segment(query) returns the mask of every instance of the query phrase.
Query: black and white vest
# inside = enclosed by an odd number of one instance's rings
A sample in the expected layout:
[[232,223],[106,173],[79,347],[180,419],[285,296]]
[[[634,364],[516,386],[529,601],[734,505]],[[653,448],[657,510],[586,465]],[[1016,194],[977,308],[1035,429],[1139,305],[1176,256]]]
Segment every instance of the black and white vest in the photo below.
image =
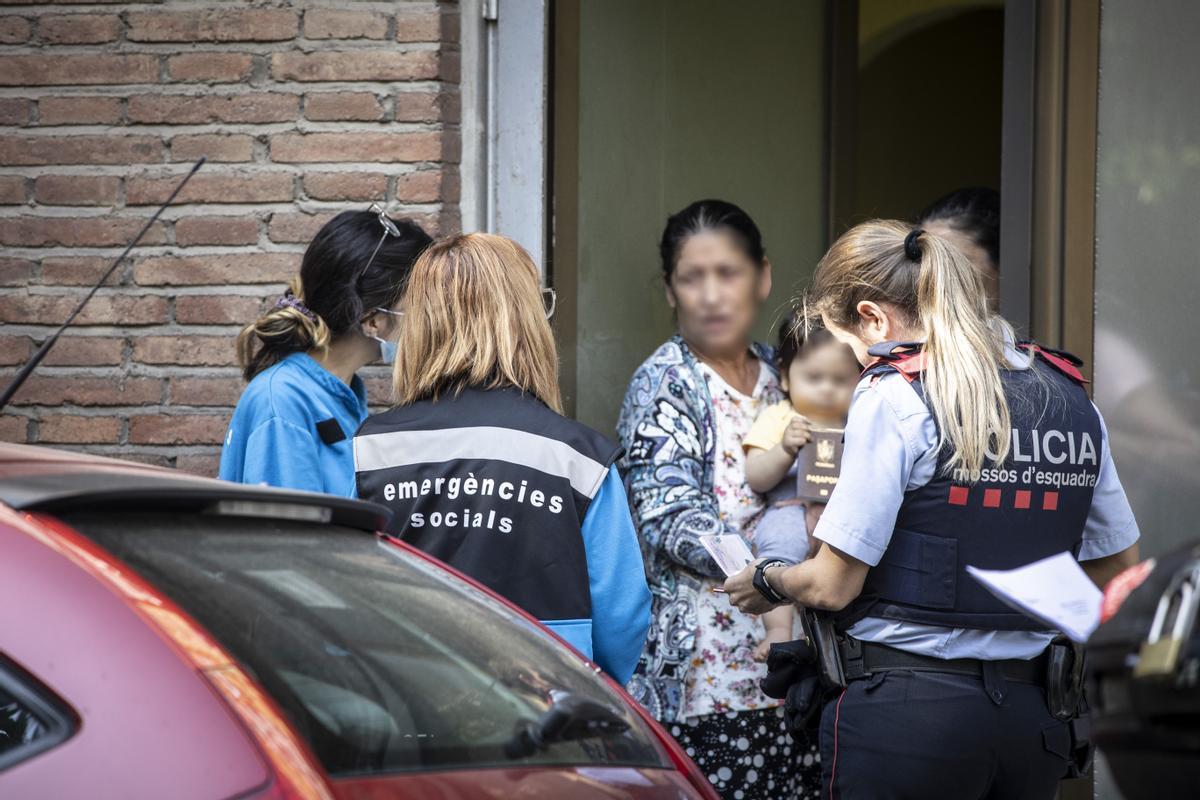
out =
[[509,387],[489,390],[465,389],[460,393],[398,407],[367,419],[353,440],[358,497],[388,506],[394,512],[391,533],[477,580],[544,621],[591,618],[588,570],[581,528],[588,508],[621,449],[598,433],[555,412],[533,396]]

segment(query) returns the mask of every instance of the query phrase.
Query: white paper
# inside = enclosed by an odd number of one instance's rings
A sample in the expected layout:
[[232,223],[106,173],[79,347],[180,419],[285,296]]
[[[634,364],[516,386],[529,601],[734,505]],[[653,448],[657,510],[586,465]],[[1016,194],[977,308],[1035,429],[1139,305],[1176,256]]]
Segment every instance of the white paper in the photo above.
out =
[[967,571],[1000,599],[1009,605],[1062,632],[1075,641],[1084,643],[1099,624],[1102,594],[1069,552],[1064,552],[1018,568],[1010,570],[986,570],[967,565]]
[[698,536],[700,542],[727,576],[731,576],[739,572],[756,559],[745,542],[741,537],[735,534],[711,534]]

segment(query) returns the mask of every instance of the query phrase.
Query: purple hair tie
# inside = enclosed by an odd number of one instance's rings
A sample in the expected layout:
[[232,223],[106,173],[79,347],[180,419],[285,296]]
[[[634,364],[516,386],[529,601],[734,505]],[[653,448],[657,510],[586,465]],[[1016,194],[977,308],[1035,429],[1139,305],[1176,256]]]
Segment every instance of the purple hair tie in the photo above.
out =
[[317,315],[305,306],[299,299],[295,297],[290,289],[276,301],[274,308],[290,307],[298,311],[311,321],[317,322]]

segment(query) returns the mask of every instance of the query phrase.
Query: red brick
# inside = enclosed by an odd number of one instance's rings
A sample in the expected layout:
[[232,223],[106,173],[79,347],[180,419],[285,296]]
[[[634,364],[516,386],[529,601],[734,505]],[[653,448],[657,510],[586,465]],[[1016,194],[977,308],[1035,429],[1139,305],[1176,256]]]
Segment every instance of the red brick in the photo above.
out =
[[170,159],[176,161],[185,160],[190,161],[206,156],[210,162],[244,162],[252,160],[254,138],[249,135],[199,134],[195,135],[184,135],[173,137],[170,142]]
[[134,280],[140,285],[204,285],[282,283],[297,273],[300,261],[300,253],[237,253],[202,256],[163,256],[143,258],[134,270]]
[[384,119],[384,109],[379,97],[369,92],[326,92],[307,95],[305,101],[305,116],[311,120],[352,120],[376,121]]
[[442,137],[439,132],[411,132],[405,133],[285,133],[271,137],[270,154],[273,161],[285,163],[337,162],[411,162],[440,160],[443,154]]
[[35,198],[38,203],[49,205],[115,205],[120,181],[118,177],[103,176],[56,175],[45,175],[37,178],[35,184]]
[[442,172],[438,170],[420,170],[398,176],[396,188],[396,201],[406,203],[423,203],[436,202],[441,199],[442,181]]
[[399,52],[380,49],[306,52],[292,51],[271,54],[271,75],[276,80],[292,80],[305,82],[328,81],[403,81],[436,79],[439,63],[437,53],[432,51]]
[[0,125],[19,126],[25,126],[29,120],[30,103],[24,98],[0,98]]
[[295,212],[282,212],[271,215],[268,230],[268,236],[273,242],[308,243],[323,225],[335,216],[334,212],[314,214]]
[[397,122],[436,122],[442,120],[441,104],[439,100],[440,95],[436,93],[424,92],[398,92],[395,96],[395,112],[394,117]]
[[129,27],[126,36],[129,41],[152,42],[182,42],[281,41],[295,38],[298,32],[298,16],[295,11],[280,9],[205,9],[180,11],[130,11],[127,16]]
[[263,310],[264,300],[260,297],[250,297],[234,295],[213,295],[209,296],[191,295],[181,295],[176,298],[176,321],[182,324],[230,324],[245,325],[257,319]]
[[0,205],[16,205],[26,203],[26,177],[13,175],[2,175],[0,179]]
[[228,425],[228,417],[224,415],[194,415],[173,414],[157,416],[135,416],[130,419],[129,439],[133,443],[156,444],[217,444],[223,441]]
[[135,95],[129,99],[128,118],[131,123],[180,124],[195,124],[217,122],[261,123],[293,121],[299,116],[299,96],[293,94],[257,92],[237,95]]
[[49,443],[118,443],[122,421],[118,417],[103,416],[52,415],[42,417],[38,424],[38,441]]
[[461,155],[461,140],[460,131],[456,129],[452,129],[446,131],[442,138],[441,145],[441,161],[449,163],[456,164],[460,161]]
[[210,453],[189,453],[181,454],[177,457],[175,467],[181,471],[205,477],[216,477],[219,471],[220,457],[220,451],[216,450]]
[[460,15],[457,9],[449,8],[441,15],[440,26],[440,32],[438,41],[443,44],[448,43],[458,43],[460,40]]
[[116,97],[95,97],[71,96],[69,97],[43,97],[38,102],[39,124],[44,126],[70,124],[118,124],[121,120],[121,99]]
[[255,244],[258,240],[258,220],[251,216],[215,216],[211,217],[189,217],[178,220],[175,224],[175,241],[180,246],[200,245],[232,245]]
[[304,15],[304,37],[311,39],[383,39],[387,37],[388,21],[384,14],[368,11],[349,11],[342,8],[317,8],[307,10]]
[[362,201],[385,199],[387,188],[387,176],[381,173],[369,172],[333,172],[329,173],[307,173],[303,179],[304,191],[308,197],[318,200],[333,201],[357,200]]
[[170,378],[169,385],[171,402],[176,405],[203,406],[232,406],[237,402],[244,387],[243,381],[237,377],[202,377],[180,376]]
[[27,85],[79,85],[156,83],[158,78],[158,56],[146,54],[96,54],[58,54],[6,55],[0,56],[0,85],[18,86]]
[[233,336],[213,336],[176,335],[172,336],[147,336],[135,338],[133,342],[133,359],[139,363],[177,365],[228,366],[235,363],[235,340]]
[[171,80],[190,82],[240,82],[249,78],[253,68],[253,57],[248,54],[217,52],[196,52],[170,56],[167,61],[167,74]]
[[361,372],[359,373],[364,379],[365,388],[369,403],[373,404],[390,400],[392,396],[392,381],[390,376],[369,376]]
[[441,38],[441,15],[436,7],[419,9],[410,9],[402,11],[396,15],[396,40],[402,42],[439,42]]
[[459,52],[456,48],[443,48],[440,53],[438,74],[440,79],[450,84],[455,84],[459,83],[461,76],[461,60]]
[[[167,298],[153,295],[122,294],[100,294],[92,298],[75,321],[75,325],[132,325],[161,324],[167,322]],[[0,318],[10,323],[39,324],[59,324],[64,320],[81,298],[80,294],[59,295],[31,294],[27,292],[6,292],[0,295]]]
[[0,365],[13,366],[24,364],[31,354],[31,341],[28,337],[20,336],[0,336]]
[[32,25],[29,20],[22,17],[6,15],[0,17],[0,44],[17,44],[25,42],[30,38]]
[[119,36],[121,25],[119,17],[111,14],[67,14],[63,15],[45,15],[38,18],[38,34],[43,41],[54,44],[89,44],[115,41]]
[[9,286],[26,286],[32,278],[34,263],[26,259],[16,258],[0,257],[0,285]]
[[[112,259],[107,257],[66,257],[54,256],[41,259],[41,283],[47,285],[79,285],[90,286],[96,283],[110,266]],[[123,268],[119,266],[113,276],[109,278],[109,285],[119,284]]]
[[[254,203],[291,201],[293,197],[293,174],[277,172],[251,173],[209,173],[201,172],[193,177],[178,196],[177,203]],[[128,178],[126,184],[126,204],[131,206],[138,205],[156,205],[165,201],[180,180],[180,175],[157,175],[143,174]]]
[[[0,218],[0,244],[33,247],[55,246],[78,247],[84,246],[107,247],[123,246],[131,241],[144,224],[143,219],[106,216],[79,218],[32,216]],[[141,245],[161,244],[165,239],[161,223],[156,223],[142,239]]]
[[436,238],[441,236],[459,232],[461,228],[461,221],[456,209],[445,209],[440,212],[418,213],[407,214],[406,218],[417,224],[432,237]]
[[455,169],[442,172],[441,197],[442,202],[447,203],[457,203],[461,198],[461,181],[459,172]]
[[34,166],[56,164],[120,164],[161,162],[161,140],[156,136],[111,136],[99,135],[59,136],[41,135],[37,136],[0,136],[0,163],[11,166]]
[[26,417],[13,415],[6,416],[0,416],[0,441],[18,443],[24,443],[28,441],[27,432],[30,420]]
[[122,377],[49,376],[35,374],[23,386],[12,402],[16,405],[28,405],[131,406],[160,403],[162,397],[162,378]]
[[63,335],[47,355],[43,363],[50,366],[113,366],[122,364],[125,340],[119,337],[87,336],[79,336]]

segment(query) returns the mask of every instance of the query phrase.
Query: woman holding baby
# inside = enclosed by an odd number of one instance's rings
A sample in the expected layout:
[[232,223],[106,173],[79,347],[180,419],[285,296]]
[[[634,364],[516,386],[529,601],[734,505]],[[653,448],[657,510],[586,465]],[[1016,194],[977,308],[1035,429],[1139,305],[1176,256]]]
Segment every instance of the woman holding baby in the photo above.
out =
[[[758,228],[744,211],[728,202],[704,199],[669,217],[660,245],[666,299],[676,316],[677,332],[634,372],[622,408],[617,430],[627,452],[620,463],[643,548],[653,597],[652,618],[647,644],[628,688],[677,738],[725,798],[817,797],[820,770],[815,747],[799,746],[789,738],[779,703],[759,691],[767,643],[792,639],[790,612],[759,616],[737,611],[716,590],[725,578],[698,538],[713,533],[740,535],[757,555],[755,529],[769,502],[747,479],[744,440],[760,414],[784,402],[790,371],[781,379],[775,348],[750,340],[758,315],[771,290],[771,269]],[[779,408],[773,413],[779,421],[752,450],[770,452],[786,438],[784,461],[807,442],[809,420]],[[794,533],[786,541],[772,543],[801,560],[808,549],[805,529],[788,527]],[[788,485],[787,468],[774,477],[774,461],[758,477]],[[838,368],[855,375],[852,356],[839,361]],[[764,617],[781,616],[768,638]]]

